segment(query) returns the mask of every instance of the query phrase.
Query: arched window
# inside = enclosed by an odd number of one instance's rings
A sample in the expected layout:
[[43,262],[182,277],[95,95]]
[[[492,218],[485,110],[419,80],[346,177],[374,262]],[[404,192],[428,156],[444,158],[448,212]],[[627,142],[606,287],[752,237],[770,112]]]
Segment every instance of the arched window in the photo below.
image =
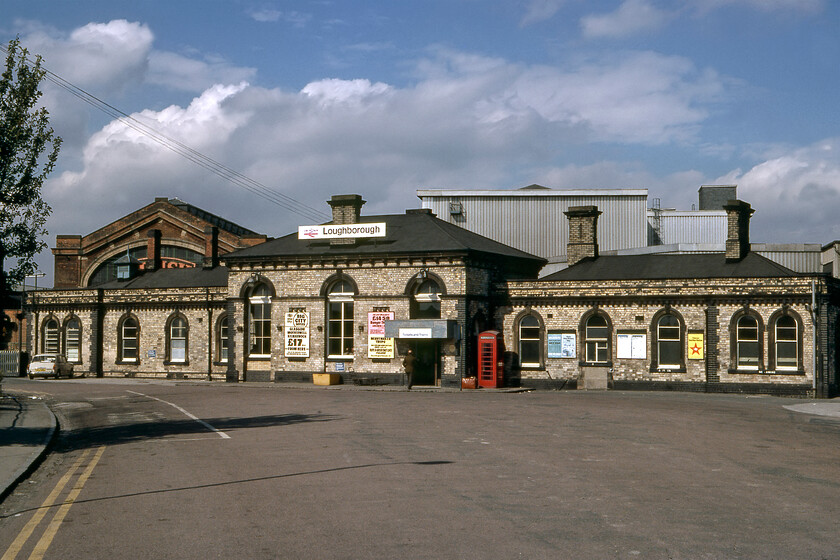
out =
[[331,285],[327,293],[327,347],[328,357],[335,358],[352,359],[354,350],[354,338],[353,327],[354,299],[355,291],[351,283],[345,280],[339,280]]
[[271,353],[271,292],[268,285],[261,283],[254,287],[249,298],[248,318],[249,330],[249,357],[269,357]]
[[217,354],[219,362],[228,362],[228,353],[230,345],[229,324],[227,315],[223,315],[217,323]]
[[411,304],[411,311],[410,315],[412,319],[439,319],[441,316],[441,289],[438,283],[434,280],[429,278],[421,282],[415,290]]
[[737,358],[736,363],[738,368],[751,369],[758,369],[760,356],[759,347],[759,323],[755,317],[748,315],[744,315],[738,319],[736,327],[736,348]]
[[683,326],[681,319],[677,314],[669,310],[663,310],[654,317],[653,328],[653,338],[655,342],[652,348],[653,354],[650,367],[660,369],[678,369],[685,368]]
[[770,369],[775,370],[801,371],[803,367],[802,360],[802,329],[799,317],[796,313],[788,309],[777,311],[769,320],[769,345],[770,349],[769,364]]
[[764,369],[764,326],[761,316],[750,308],[744,308],[733,314],[730,326],[730,371],[759,371]]
[[121,321],[118,328],[118,354],[117,358],[118,362],[138,363],[139,359],[139,322],[132,316],[126,316]]
[[43,327],[42,350],[45,353],[59,353],[60,351],[59,323],[56,319],[51,317],[46,320]]
[[78,318],[72,317],[65,323],[64,334],[64,341],[65,355],[69,363],[81,363],[81,324]]
[[584,342],[585,362],[595,364],[607,364],[610,360],[610,327],[606,317],[599,313],[594,313],[586,320],[584,330]]
[[529,313],[521,317],[519,321],[517,334],[518,338],[518,346],[520,366],[523,368],[540,368],[542,365],[542,330],[540,321],[537,316]]
[[188,325],[186,319],[180,315],[175,315],[170,319],[167,330],[167,344],[168,352],[167,361],[174,363],[187,363],[188,335]]

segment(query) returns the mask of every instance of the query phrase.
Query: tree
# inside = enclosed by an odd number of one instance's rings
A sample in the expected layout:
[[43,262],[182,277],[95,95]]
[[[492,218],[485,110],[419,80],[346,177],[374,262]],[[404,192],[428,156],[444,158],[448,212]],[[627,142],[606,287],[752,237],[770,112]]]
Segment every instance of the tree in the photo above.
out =
[[[34,61],[28,60],[28,51],[20,46],[20,42],[17,38],[9,42],[8,47],[0,49],[6,51],[6,65],[0,80],[0,307],[6,307],[11,285],[19,283],[35,271],[34,257],[48,245],[42,239],[47,233],[44,226],[52,208],[41,198],[41,188],[48,174],[53,170],[62,141],[49,126],[49,115],[46,108],[36,106],[42,94],[39,87],[47,72],[41,68],[41,57],[37,56]],[[14,263],[10,270],[5,271],[6,258]],[[0,339],[0,349],[4,348],[7,341]],[[0,313],[0,320],[7,320],[4,313]],[[9,330],[0,325],[0,333]]]

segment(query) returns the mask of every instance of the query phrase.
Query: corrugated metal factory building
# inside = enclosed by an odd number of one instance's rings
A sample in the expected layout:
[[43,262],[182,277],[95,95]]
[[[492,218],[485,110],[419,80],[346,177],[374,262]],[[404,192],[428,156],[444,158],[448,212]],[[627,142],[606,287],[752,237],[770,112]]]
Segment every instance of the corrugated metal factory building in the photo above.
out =
[[646,217],[648,189],[614,189],[556,190],[534,185],[516,190],[418,190],[417,195],[421,200],[421,207],[431,209],[437,217],[508,245],[549,260],[549,264],[542,273],[547,274],[565,266],[568,229],[565,213],[572,206],[594,205],[603,213],[598,223],[598,243],[605,251],[647,245],[648,225]]

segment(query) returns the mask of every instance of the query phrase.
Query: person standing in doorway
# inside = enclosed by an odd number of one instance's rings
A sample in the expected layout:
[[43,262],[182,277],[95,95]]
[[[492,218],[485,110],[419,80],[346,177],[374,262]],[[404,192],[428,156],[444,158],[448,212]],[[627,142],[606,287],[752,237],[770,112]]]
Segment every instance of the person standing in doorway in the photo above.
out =
[[412,349],[409,349],[403,361],[403,364],[406,376],[406,380],[407,390],[411,390],[413,382],[413,376],[417,359]]

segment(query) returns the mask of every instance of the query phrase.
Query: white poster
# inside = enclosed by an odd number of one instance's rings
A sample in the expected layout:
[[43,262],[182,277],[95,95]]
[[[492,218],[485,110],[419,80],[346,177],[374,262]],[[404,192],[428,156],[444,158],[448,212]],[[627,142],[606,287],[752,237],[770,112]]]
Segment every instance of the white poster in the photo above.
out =
[[624,334],[618,333],[616,343],[616,355],[618,359],[646,359],[646,334]]
[[305,358],[309,357],[309,314],[305,312],[290,312],[285,314],[285,357],[292,357]]

